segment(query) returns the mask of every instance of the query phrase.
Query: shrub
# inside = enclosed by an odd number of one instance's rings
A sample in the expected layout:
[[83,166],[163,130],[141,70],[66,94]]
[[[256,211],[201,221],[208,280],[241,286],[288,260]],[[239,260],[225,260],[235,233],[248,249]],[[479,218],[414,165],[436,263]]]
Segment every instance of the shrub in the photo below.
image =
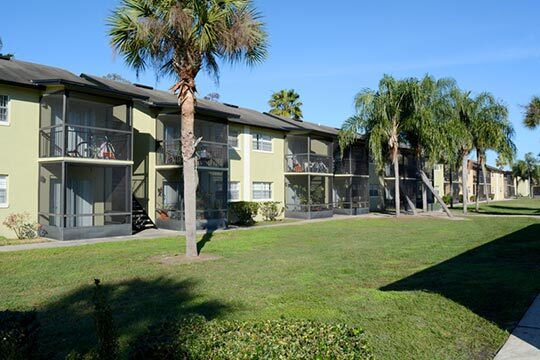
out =
[[254,218],[257,214],[259,207],[259,203],[255,202],[240,201],[230,203],[229,208],[232,215],[230,221],[232,224],[247,225],[253,225],[255,222]]
[[473,202],[477,201],[476,200],[476,196],[475,195],[471,195],[470,197],[470,201]]
[[164,322],[151,327],[132,344],[129,358],[134,360],[145,359],[284,359],[292,358],[299,359],[372,359],[371,353],[362,330],[344,325],[334,325],[305,320],[279,320],[250,322],[246,321],[223,321],[215,320],[207,322],[202,316],[191,316],[172,322]]
[[30,215],[27,213],[11,213],[2,223],[11,230],[14,231],[18,239],[32,239],[37,237],[38,233],[39,225],[30,221]]
[[463,195],[459,195],[459,202],[462,203],[463,203]]
[[443,202],[447,205],[449,205],[451,202],[451,196],[449,195],[444,195],[442,198]]
[[38,354],[37,347],[37,343],[39,324],[37,320],[37,316],[35,311],[23,312],[7,310],[0,312],[0,359],[21,360],[36,358]]
[[271,201],[267,201],[269,202],[264,202],[260,204],[260,209],[261,214],[266,221],[276,221],[277,217],[283,212],[284,208],[279,206],[281,202]]
[[495,194],[491,194],[489,195],[490,199],[490,200],[494,200],[495,196]]

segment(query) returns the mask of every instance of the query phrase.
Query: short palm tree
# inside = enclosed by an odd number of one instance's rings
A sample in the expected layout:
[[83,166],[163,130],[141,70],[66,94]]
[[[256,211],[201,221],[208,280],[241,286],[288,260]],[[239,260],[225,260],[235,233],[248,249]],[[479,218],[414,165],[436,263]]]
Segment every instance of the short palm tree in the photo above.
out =
[[530,128],[533,129],[540,125],[540,97],[534,96],[526,107],[524,122],[525,125]]
[[273,93],[268,103],[270,107],[269,112],[272,114],[296,120],[302,119],[302,112],[301,108],[303,104],[300,101],[300,95],[292,89],[288,90],[283,90]]
[[411,87],[413,83],[412,79],[397,80],[387,74],[380,80],[378,90],[365,89],[359,92],[355,98],[356,115],[346,120],[343,125],[340,132],[340,148],[345,148],[354,142],[359,134],[366,134],[371,156],[378,170],[382,171],[388,159],[393,163],[394,172],[395,195],[394,193],[396,217],[400,216],[400,175],[399,171],[400,145],[402,138],[402,128],[404,121],[412,114],[413,100],[411,94]]
[[540,176],[540,172],[539,161],[533,153],[530,152],[525,154],[524,162],[526,169],[526,176],[529,181],[529,194],[531,198],[534,196],[533,191],[533,182],[537,181]]
[[219,72],[219,60],[232,61],[245,61],[249,66],[263,61],[267,54],[267,35],[258,13],[250,0],[122,0],[109,19],[109,36],[113,48],[124,57],[125,62],[136,70],[137,74],[153,65],[159,75],[171,75],[176,80],[171,90],[178,95],[178,104],[181,110],[181,143],[183,163],[184,197],[186,236],[186,256],[197,256],[196,231],[196,140],[194,135],[196,78],[200,71],[204,70],[217,79]]

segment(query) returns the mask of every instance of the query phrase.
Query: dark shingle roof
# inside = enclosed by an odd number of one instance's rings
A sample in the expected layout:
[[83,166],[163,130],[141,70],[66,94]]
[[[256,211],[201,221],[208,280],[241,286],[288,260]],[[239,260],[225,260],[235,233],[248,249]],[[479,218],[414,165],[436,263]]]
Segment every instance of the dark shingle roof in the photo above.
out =
[[[175,95],[168,92],[107,79],[93,75],[83,74],[79,76],[64,69],[6,58],[0,58],[0,82],[25,86],[32,86],[56,84],[65,84],[84,88],[94,92],[100,92],[133,97],[153,106],[160,107],[177,107],[177,99]],[[254,110],[231,105],[214,102],[202,99],[197,99],[197,109],[201,111],[209,111],[228,118],[230,122],[285,131],[299,131],[337,136],[338,130],[334,128],[305,121],[297,121]]]
[[61,80],[79,84],[82,86],[94,85],[93,84],[66,70],[54,67],[37,64],[12,59],[0,58],[0,80],[5,82],[29,86],[35,85],[43,81]]

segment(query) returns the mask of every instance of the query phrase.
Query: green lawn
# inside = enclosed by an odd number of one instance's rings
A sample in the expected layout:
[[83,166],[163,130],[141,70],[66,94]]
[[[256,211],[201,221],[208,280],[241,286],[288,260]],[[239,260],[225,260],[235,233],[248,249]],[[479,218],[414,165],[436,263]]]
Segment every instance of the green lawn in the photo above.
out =
[[[486,203],[481,203],[479,213],[487,214],[506,215],[536,215],[540,216],[540,198],[531,199],[523,197],[519,199]],[[475,204],[471,204],[468,208],[470,211],[474,212],[475,208]],[[456,211],[462,211],[462,205],[454,207]]]
[[183,247],[182,241],[171,238],[0,254],[0,309],[38,309],[42,325],[43,350],[64,354],[71,349],[85,350],[93,343],[92,319],[88,304],[94,278],[100,278],[109,292],[123,346],[148,325],[160,319],[183,313],[200,313],[210,318],[273,319],[283,316],[347,323],[364,327],[377,358],[438,359],[490,359],[507,338],[508,332],[517,322],[540,289],[540,221],[527,218],[505,218],[497,219],[474,217],[459,221],[407,217],[400,219],[354,219],[222,233],[206,236],[203,252],[220,256],[218,260],[185,265],[163,265],[155,261],[156,256],[178,253]]

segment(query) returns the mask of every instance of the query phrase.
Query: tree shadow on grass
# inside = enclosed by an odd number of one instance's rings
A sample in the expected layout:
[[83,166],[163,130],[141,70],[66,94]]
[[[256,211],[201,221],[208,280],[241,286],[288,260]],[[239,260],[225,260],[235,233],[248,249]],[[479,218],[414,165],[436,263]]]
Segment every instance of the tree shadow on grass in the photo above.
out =
[[[201,301],[195,292],[196,284],[193,280],[178,281],[166,278],[159,278],[151,280],[136,279],[112,284],[103,283],[102,287],[112,308],[115,325],[121,340],[130,341],[143,331],[150,325],[165,319],[170,319],[180,315],[193,313],[202,315],[208,318],[214,318],[225,312],[230,311],[230,307],[219,301]],[[62,299],[55,301],[39,311],[39,320],[41,324],[41,351],[46,359],[63,359],[69,351],[74,350],[85,352],[92,348],[96,343],[93,319],[92,297],[94,286],[90,281],[89,284],[65,295]]]
[[529,207],[518,207],[501,205],[489,204],[489,208],[485,209],[481,208],[479,213],[486,214],[511,215],[540,215],[540,209]]
[[540,290],[540,224],[534,224],[463,253],[455,257],[405,278],[385,286],[379,289],[385,291],[409,291],[420,290],[439,294],[466,307],[478,315],[496,324],[502,329],[510,330],[517,324]]
[[213,234],[215,230],[211,229],[207,229],[207,230],[201,239],[197,243],[197,250],[198,254],[200,254],[205,245],[209,242],[210,242],[213,236]]

